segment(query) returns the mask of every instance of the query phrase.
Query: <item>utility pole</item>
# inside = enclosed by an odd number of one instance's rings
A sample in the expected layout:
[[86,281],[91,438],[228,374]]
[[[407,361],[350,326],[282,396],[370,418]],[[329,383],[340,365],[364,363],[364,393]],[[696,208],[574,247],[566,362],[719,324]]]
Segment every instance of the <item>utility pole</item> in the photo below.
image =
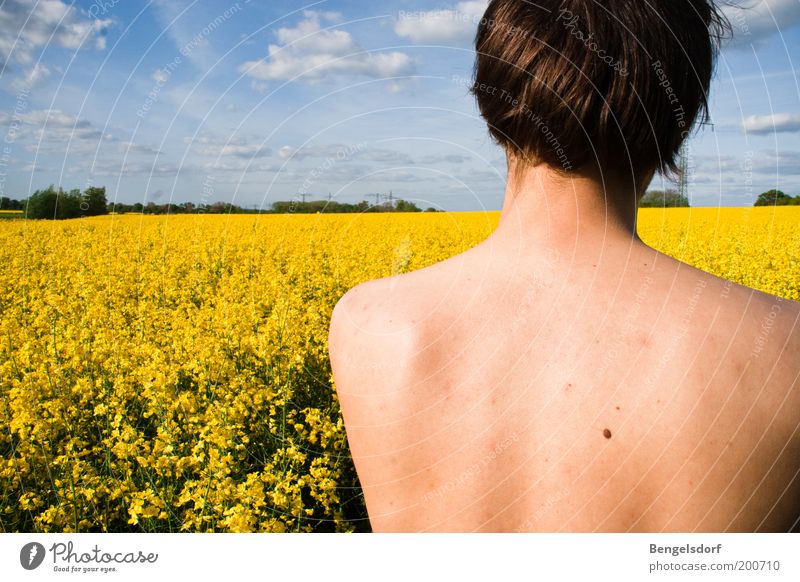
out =
[[688,139],[682,143],[679,154],[680,155],[679,164],[679,180],[678,187],[679,195],[687,200],[689,199],[688,195],[689,175],[689,162]]

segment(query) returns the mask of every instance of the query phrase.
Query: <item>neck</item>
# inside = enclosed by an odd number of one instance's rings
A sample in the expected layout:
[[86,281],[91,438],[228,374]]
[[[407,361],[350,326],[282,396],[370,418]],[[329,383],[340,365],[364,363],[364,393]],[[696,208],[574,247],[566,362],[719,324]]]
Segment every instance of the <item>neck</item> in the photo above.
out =
[[641,242],[636,233],[638,193],[632,181],[626,182],[596,170],[582,170],[564,177],[543,164],[517,173],[514,163],[510,161],[508,182],[499,225],[492,237],[496,240],[511,243],[518,243],[529,249],[545,247],[571,253],[586,250],[591,252],[613,243],[633,244]]

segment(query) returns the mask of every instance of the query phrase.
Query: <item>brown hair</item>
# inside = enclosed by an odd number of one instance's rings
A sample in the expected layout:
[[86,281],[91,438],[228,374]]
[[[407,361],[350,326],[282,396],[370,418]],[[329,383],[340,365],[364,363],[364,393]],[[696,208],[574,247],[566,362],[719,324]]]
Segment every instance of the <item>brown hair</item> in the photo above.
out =
[[491,0],[477,32],[474,82],[471,89],[494,140],[528,164],[544,163],[567,173],[594,162],[602,169],[633,174],[638,180],[656,170],[677,173],[676,156],[696,120],[708,120],[708,90],[723,33],[730,25],[711,0]]

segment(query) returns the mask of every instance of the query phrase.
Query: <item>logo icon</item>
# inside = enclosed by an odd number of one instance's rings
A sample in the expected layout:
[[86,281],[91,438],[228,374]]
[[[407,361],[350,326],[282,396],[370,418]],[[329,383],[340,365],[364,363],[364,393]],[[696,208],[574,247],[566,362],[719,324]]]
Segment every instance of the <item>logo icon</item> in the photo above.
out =
[[27,570],[33,570],[40,566],[45,557],[45,549],[42,544],[35,542],[30,542],[23,546],[20,553],[20,562],[23,568]]

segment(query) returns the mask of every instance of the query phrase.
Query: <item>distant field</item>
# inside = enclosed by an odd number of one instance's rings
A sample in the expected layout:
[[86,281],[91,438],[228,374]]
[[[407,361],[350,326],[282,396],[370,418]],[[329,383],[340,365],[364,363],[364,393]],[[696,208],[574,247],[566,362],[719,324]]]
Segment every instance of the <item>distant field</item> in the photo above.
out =
[[[368,525],[333,388],[327,349],[327,332],[332,307],[347,290],[363,281],[418,269],[460,253],[484,240],[497,225],[499,213],[428,213],[424,214],[171,216],[119,215],[61,222],[10,220],[0,224],[0,482],[0,530],[11,531],[367,531]],[[732,280],[791,299],[800,299],[800,208],[641,210],[639,232],[645,242],[679,259]]]
[[641,209],[639,213],[639,236],[648,245],[693,266],[737,283],[789,299],[800,300],[800,207],[758,207],[752,208]]
[[0,210],[0,220],[6,219],[10,219],[23,218],[24,216],[24,211]]

